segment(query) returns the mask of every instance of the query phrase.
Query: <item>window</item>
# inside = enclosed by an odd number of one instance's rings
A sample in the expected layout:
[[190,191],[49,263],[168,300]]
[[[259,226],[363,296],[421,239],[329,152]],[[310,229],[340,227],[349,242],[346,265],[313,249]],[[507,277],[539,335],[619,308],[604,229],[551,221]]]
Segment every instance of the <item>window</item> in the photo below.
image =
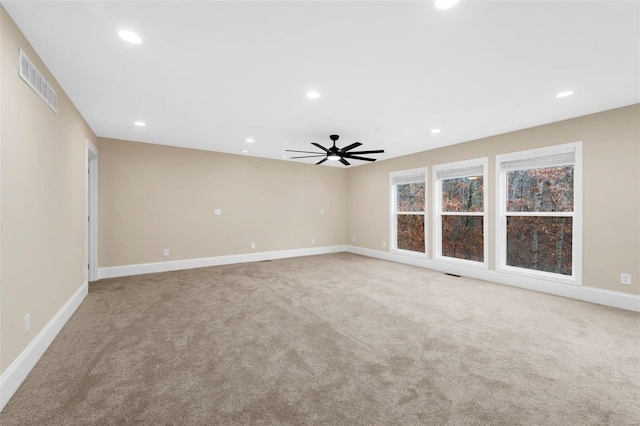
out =
[[391,189],[391,250],[398,253],[423,255],[426,251],[426,225],[425,218],[426,196],[426,169],[415,169],[399,172],[390,173]]
[[496,244],[497,270],[570,283],[580,283],[582,206],[581,199],[581,143],[573,143],[559,146],[498,156],[497,160],[498,180],[498,220]]
[[484,158],[434,166],[434,193],[435,197],[434,226],[434,251],[436,260],[451,261],[469,266],[487,267],[487,234],[485,230],[486,224],[486,193],[484,189],[487,164],[488,159]]

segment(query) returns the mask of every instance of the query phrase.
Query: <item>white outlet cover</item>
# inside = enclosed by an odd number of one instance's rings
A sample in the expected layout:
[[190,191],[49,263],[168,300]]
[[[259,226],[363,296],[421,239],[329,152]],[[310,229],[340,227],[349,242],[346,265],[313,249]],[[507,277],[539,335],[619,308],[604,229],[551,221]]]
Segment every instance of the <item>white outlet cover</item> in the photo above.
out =
[[311,239],[311,244],[314,244],[315,242],[314,238]]
[[169,249],[164,249],[163,254],[165,256],[169,256]]
[[256,246],[255,242],[252,242],[251,244],[251,248],[256,248]]
[[353,243],[357,242],[356,241],[356,237],[353,237],[352,240]]
[[320,209],[320,214],[323,215],[324,215],[324,209]]
[[214,211],[214,215],[221,215],[221,209],[215,209]]
[[626,285],[631,285],[631,274],[620,273],[620,283]]

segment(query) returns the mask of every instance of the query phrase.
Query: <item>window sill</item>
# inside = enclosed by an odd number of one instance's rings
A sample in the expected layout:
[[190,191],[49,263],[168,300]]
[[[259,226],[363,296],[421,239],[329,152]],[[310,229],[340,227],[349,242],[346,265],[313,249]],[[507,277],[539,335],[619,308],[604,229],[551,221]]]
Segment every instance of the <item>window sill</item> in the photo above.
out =
[[442,256],[435,256],[433,260],[439,262],[455,265],[473,268],[487,270],[488,266],[487,262],[481,262],[463,259],[460,259]]
[[508,275],[511,275],[557,283],[566,284],[574,286],[582,286],[582,283],[574,276],[567,276],[559,274],[540,271],[535,271],[522,268],[505,266],[501,267],[496,267],[495,272]]
[[393,248],[389,250],[391,253],[396,254],[413,257],[427,259],[427,253],[417,252],[406,250]]

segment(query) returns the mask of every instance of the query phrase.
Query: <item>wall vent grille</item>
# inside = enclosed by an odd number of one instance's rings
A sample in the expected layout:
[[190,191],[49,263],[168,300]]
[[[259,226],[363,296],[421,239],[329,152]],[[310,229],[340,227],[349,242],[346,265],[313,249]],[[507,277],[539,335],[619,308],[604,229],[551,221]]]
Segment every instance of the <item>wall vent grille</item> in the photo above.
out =
[[37,69],[22,49],[19,49],[19,75],[47,104],[53,111],[57,113],[57,93]]

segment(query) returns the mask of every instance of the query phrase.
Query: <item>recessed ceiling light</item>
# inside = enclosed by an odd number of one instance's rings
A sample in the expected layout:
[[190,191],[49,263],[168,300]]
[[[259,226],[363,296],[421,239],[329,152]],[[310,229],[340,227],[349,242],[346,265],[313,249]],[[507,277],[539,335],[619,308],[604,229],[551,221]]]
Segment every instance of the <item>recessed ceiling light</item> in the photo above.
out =
[[437,134],[441,132],[441,130],[439,129],[433,129],[429,132],[432,134]]
[[316,91],[310,91],[305,95],[310,99],[316,99],[320,97],[320,93]]
[[451,8],[456,5],[459,1],[460,0],[435,0],[435,8],[443,10]]
[[256,141],[252,138],[248,138],[244,140],[248,143],[252,143]]
[[243,150],[240,152],[244,153],[248,153],[248,150]]
[[574,92],[572,91],[564,91],[559,93],[558,93],[554,96],[557,98],[562,98],[570,96],[574,94]]
[[142,127],[146,126],[146,123],[141,121],[136,121],[135,120],[134,125]]
[[136,33],[128,30],[120,30],[118,33],[119,37],[128,42],[132,44],[141,44],[142,40],[140,36]]

